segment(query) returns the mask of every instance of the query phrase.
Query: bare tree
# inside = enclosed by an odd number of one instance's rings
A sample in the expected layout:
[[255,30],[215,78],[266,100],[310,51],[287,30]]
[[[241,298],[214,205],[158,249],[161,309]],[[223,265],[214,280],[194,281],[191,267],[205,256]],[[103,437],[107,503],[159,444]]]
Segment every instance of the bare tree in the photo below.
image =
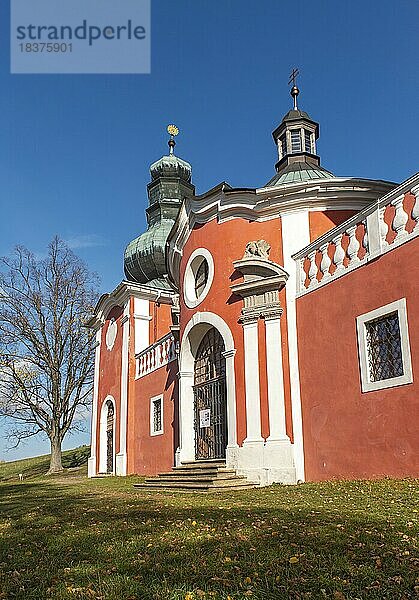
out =
[[62,471],[61,448],[64,437],[71,430],[80,428],[81,420],[80,413],[90,404],[93,381],[93,358],[92,345],[94,332],[84,327],[84,321],[91,312],[97,299],[98,284],[96,276],[88,271],[87,267],[66,245],[61,239],[56,238],[49,244],[47,258],[37,259],[27,248],[17,247],[11,257],[0,259],[0,415],[8,420],[10,428],[7,434],[16,447],[21,441],[41,433],[49,437],[51,448],[51,459],[48,473]]

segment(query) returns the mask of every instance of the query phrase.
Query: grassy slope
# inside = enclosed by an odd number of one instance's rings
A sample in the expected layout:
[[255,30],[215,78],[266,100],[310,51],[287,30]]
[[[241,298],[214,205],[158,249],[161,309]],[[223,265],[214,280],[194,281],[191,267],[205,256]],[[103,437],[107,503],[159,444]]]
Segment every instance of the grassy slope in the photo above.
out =
[[287,487],[279,486],[243,492],[232,492],[215,495],[160,494],[137,491],[131,485],[136,478],[93,479],[58,477],[0,484],[0,598],[39,600],[46,598],[59,599],[144,600],[189,600],[203,598],[242,600],[250,597],[259,600],[312,598],[397,600],[417,598],[418,563],[416,544],[419,487],[417,481],[334,482]]
[[[37,457],[7,462],[0,463],[0,482],[7,481],[19,480],[19,473],[23,474],[25,480],[44,475],[48,471],[50,459],[50,454]],[[63,452],[63,467],[66,469],[71,469],[71,472],[77,471],[80,474],[87,474],[87,459],[90,451],[88,446],[81,446],[81,447]]]

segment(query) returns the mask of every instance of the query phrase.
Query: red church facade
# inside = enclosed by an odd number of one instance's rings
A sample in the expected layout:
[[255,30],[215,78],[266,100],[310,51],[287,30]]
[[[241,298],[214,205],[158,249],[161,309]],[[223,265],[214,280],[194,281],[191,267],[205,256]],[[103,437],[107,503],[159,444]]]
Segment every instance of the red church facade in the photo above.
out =
[[224,183],[199,196],[195,194],[189,164],[175,156],[173,135],[169,143],[171,153],[150,166],[148,230],[129,244],[125,256],[126,278],[115,291],[102,297],[89,324],[97,330],[95,382],[92,418],[92,453],[89,462],[89,476],[105,473],[153,475],[191,461],[225,460],[226,466],[260,485],[339,478],[418,475],[418,434],[413,416],[418,413],[415,374],[419,367],[418,308],[414,305],[419,287],[414,253],[419,227],[419,174],[401,185],[380,181],[335,176],[321,166],[315,150],[319,126],[295,106],[272,134],[279,153],[275,177],[260,189],[236,189]]

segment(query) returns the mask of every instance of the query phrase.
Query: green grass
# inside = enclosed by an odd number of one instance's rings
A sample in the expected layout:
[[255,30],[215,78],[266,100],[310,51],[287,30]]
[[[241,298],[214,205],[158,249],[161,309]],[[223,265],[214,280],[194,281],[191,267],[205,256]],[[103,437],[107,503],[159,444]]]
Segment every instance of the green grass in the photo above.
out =
[[[416,545],[419,485],[415,480],[385,480],[304,484],[293,487],[277,486],[251,491],[221,493],[216,495],[171,494],[137,491],[131,486],[138,478],[111,478],[92,480],[80,477],[36,478],[22,482],[7,481],[0,484],[0,598],[7,599],[185,600],[212,599],[227,600],[264,599],[372,599],[405,600],[418,597],[418,557]],[[4,478],[5,465],[0,465],[0,477]]]
[[[25,480],[45,475],[49,468],[50,458],[50,454],[16,461],[0,462],[0,482],[19,480],[19,474],[23,475]],[[77,448],[63,452],[62,457],[62,462],[65,469],[69,470],[68,474],[72,473],[79,475],[87,474],[87,460],[90,453],[90,446],[81,446]]]

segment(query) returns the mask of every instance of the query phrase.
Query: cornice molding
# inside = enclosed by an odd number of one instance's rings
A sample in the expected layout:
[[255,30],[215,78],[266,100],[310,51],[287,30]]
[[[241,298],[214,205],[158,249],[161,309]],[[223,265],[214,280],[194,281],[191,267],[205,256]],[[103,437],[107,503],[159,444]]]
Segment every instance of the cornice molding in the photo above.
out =
[[290,184],[253,189],[233,188],[224,182],[202,195],[191,198],[185,198],[167,242],[167,268],[170,279],[174,285],[178,285],[180,263],[184,247],[192,231],[195,224],[206,223],[214,219],[219,223],[238,218],[254,221],[263,221],[277,218],[282,215],[303,210],[315,211],[332,210],[361,210],[395,187],[395,183],[378,180],[355,178],[333,177],[328,179],[314,180]]
[[112,292],[103,294],[96,305],[94,312],[91,318],[86,322],[86,326],[95,329],[99,329],[104,323],[110,310],[116,306],[124,307],[131,297],[149,300],[171,305],[177,292],[152,288],[133,282],[123,280]]

